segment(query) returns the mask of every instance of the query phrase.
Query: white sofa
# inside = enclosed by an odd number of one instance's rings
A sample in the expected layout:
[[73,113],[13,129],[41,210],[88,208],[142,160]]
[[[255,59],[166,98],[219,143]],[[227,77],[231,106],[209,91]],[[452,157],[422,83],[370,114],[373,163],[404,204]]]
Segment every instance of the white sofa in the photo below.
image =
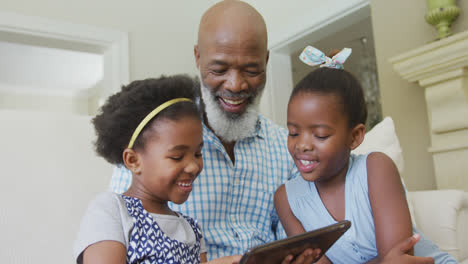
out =
[[408,192],[408,201],[413,209],[412,215],[414,223],[421,232],[436,243],[441,249],[449,253],[461,263],[468,264],[468,193],[458,190],[430,190],[428,191],[420,191]]
[[[410,209],[413,223],[424,235],[432,240],[444,251],[448,252],[461,263],[468,264],[468,192],[457,190],[429,190],[425,191],[407,191],[407,199]],[[363,142],[353,153],[366,153],[372,151],[378,151],[387,154],[395,163],[401,174],[404,168],[402,152],[395,130],[393,120],[388,116],[367,133]]]

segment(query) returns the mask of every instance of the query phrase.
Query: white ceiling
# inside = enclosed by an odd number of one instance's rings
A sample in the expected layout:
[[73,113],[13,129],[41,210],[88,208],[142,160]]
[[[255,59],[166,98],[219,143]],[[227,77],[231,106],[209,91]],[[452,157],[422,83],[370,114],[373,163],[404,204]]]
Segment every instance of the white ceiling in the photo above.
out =
[[103,56],[99,54],[63,49],[58,49],[31,45],[0,41],[0,91],[4,92],[34,94],[69,96],[75,96],[86,91],[96,86],[102,78],[103,74]]

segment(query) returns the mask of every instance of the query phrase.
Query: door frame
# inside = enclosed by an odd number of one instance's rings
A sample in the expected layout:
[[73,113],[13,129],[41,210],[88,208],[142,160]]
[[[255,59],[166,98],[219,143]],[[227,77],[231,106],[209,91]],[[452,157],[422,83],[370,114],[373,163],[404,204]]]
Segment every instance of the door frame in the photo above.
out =
[[[4,40],[18,43],[42,46],[53,48],[90,52],[103,55],[103,71],[102,90],[99,97],[100,104],[109,95],[119,91],[121,86],[129,82],[129,56],[128,33],[116,30],[87,25],[83,24],[79,24],[39,17],[22,15],[8,12],[0,12],[0,40]],[[95,94],[95,91],[90,89],[89,94]]]
[[294,30],[290,30],[291,34],[282,38],[278,41],[269,45],[269,58],[267,72],[267,84],[260,106],[260,111],[265,115],[281,126],[286,127],[286,111],[288,102],[293,86],[291,59],[291,55],[296,51],[302,49],[311,43],[316,42],[332,34],[342,30],[350,25],[358,22],[370,16],[370,0],[362,0],[351,6],[344,6],[339,9],[335,9],[336,13],[331,14],[325,19],[318,21],[304,21],[302,28],[297,28],[297,22]]

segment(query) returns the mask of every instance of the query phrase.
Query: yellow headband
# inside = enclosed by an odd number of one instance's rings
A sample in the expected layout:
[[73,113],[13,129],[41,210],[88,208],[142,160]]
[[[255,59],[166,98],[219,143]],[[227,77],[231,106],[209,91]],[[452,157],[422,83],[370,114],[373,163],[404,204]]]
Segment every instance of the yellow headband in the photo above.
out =
[[152,118],[153,118],[160,112],[166,108],[178,102],[187,101],[192,102],[192,100],[187,98],[177,98],[170,100],[162,104],[157,107],[144,118],[137,127],[134,132],[129,143],[128,148],[132,148],[135,141],[138,136],[142,130]]

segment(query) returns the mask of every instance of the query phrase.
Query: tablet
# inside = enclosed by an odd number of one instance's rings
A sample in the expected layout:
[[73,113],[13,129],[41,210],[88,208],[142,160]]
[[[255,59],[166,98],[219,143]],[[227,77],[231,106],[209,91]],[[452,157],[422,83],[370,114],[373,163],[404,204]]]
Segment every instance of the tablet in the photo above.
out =
[[349,229],[351,225],[350,221],[346,220],[318,229],[294,236],[257,246],[250,249],[245,253],[241,259],[240,264],[250,264],[269,263],[273,264],[282,262],[285,257],[290,254],[295,257],[302,253],[305,250],[309,248],[315,249],[320,247],[321,251],[319,258]]

